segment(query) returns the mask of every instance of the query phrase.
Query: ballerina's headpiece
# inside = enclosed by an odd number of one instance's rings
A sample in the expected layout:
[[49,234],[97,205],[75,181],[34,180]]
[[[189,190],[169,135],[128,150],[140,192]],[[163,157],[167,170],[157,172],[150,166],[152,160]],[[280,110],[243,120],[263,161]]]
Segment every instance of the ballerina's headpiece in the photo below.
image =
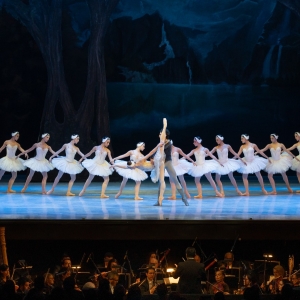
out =
[[44,138],[49,135],[49,133],[45,133],[40,136],[43,138]]
[[203,142],[202,141],[202,139],[198,137],[194,137],[194,141],[195,140],[199,143]]
[[79,139],[79,135],[77,134],[75,134],[71,136],[72,141],[73,140],[77,138],[78,137]]
[[107,142],[105,141],[110,140],[110,138],[108,137],[103,137],[102,139],[102,143]]
[[300,133],[299,132],[295,132],[296,135],[300,136]]
[[270,135],[272,136],[277,140],[279,136],[274,133]]
[[138,142],[136,146],[139,147],[145,144],[144,142],[139,142],[139,144]]
[[19,132],[17,131],[13,132],[11,134],[12,137],[16,136]]
[[216,135],[216,137],[223,141],[224,139],[224,137],[220,135]]
[[247,140],[249,140],[249,135],[243,134],[240,136],[243,137]]

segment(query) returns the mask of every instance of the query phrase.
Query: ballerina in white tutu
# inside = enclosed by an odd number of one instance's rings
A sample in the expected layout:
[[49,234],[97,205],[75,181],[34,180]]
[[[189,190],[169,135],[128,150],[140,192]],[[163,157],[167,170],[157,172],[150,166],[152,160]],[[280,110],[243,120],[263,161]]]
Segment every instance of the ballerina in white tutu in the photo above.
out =
[[[139,193],[141,182],[142,181],[148,178],[148,175],[142,170],[138,168],[126,168],[116,167],[115,169],[117,173],[123,177],[123,179],[118,192],[115,196],[116,199],[121,195],[124,188],[129,178],[136,182],[135,189],[135,200],[141,200],[144,198],[139,197]],[[130,161],[136,162],[140,161],[144,159],[144,155],[140,152],[145,149],[145,143],[143,142],[139,142],[138,144],[137,142],[137,147],[135,150],[131,150],[124,154],[114,158],[113,161],[114,161],[116,165],[124,166],[128,165],[126,161],[119,160],[126,157],[130,157]]]
[[[184,153],[181,149],[177,147],[172,144],[171,157],[172,155],[172,164],[174,168],[176,174],[179,179],[185,194],[188,199],[192,198],[191,197],[187,189],[187,186],[184,178],[184,174],[188,173],[191,168],[193,163],[196,165],[194,161]],[[165,177],[169,177],[171,188],[172,196],[167,198],[171,200],[176,200],[176,186],[174,181],[170,178],[168,173],[166,169],[165,171]],[[187,162],[185,159],[179,159],[179,155],[191,161],[192,163]]]
[[[83,188],[79,195],[82,196],[92,181],[95,175],[103,177],[104,181],[103,181],[101,193],[100,198],[110,198],[105,193],[109,180],[109,176],[114,172],[110,167],[112,166],[104,159],[108,156],[111,163],[112,161],[111,153],[108,148],[110,141],[110,137],[104,137],[102,140],[102,145],[93,147],[91,151],[82,157],[79,161],[80,163],[84,158],[82,165],[89,171],[89,176],[85,183]],[[95,158],[91,159],[84,159],[92,154],[95,153]]]
[[[84,158],[84,154],[80,152],[79,148],[75,146],[79,141],[79,135],[75,134],[71,136],[71,140],[72,139],[70,143],[64,144],[62,148],[56,152],[50,157],[50,162],[52,159],[52,163],[55,168],[59,170],[58,174],[54,181],[52,188],[47,192],[48,196],[49,194],[53,193],[53,192],[60,179],[64,173],[68,173],[70,175],[71,179],[68,184],[68,187],[66,195],[69,196],[75,196],[75,194],[71,193],[71,189],[73,185],[76,178],[76,174],[81,173],[84,169],[80,163],[74,159],[76,152]],[[65,149],[66,157],[60,157],[51,159],[56,156]]]
[[[24,167],[24,160],[20,159],[20,158],[15,156],[16,151],[19,149],[20,153],[26,151],[17,142],[20,136],[19,132],[17,131],[11,133],[11,139],[5,141],[0,149],[0,154],[6,147],[6,156],[0,159],[0,181],[5,172],[11,172],[12,176],[8,183],[7,193],[16,193],[14,192],[16,191],[12,190],[12,186],[17,176],[17,172],[20,171],[27,169],[25,165]],[[26,158],[28,158],[28,154],[25,154]]]
[[235,188],[238,195],[242,195],[242,193],[238,188],[236,181],[233,175],[233,172],[239,169],[240,165],[238,161],[234,159],[229,159],[228,156],[229,152],[233,154],[236,158],[237,156],[246,166],[246,161],[245,163],[232,148],[229,144],[225,144],[224,141],[224,137],[220,135],[216,135],[216,142],[219,146],[214,147],[211,151],[212,154],[216,152],[217,152],[218,158],[221,163],[222,163],[223,167],[220,164],[216,163],[216,167],[213,173],[216,173],[215,177],[215,181],[216,181],[222,195],[225,196],[224,190],[223,187],[221,180],[221,176],[224,175],[228,175],[229,178],[232,184]]
[[[216,169],[216,165],[214,161],[218,162],[222,166],[221,162],[206,148],[202,146],[202,139],[199,137],[194,137],[193,143],[196,148],[191,151],[187,156],[189,157],[192,155],[194,155],[196,159],[196,166],[192,166],[188,174],[195,177],[195,183],[198,191],[198,195],[193,198],[199,199],[203,199],[202,192],[202,187],[200,181],[201,178],[204,174],[207,179],[211,185],[215,192],[217,197],[223,197],[221,193],[219,192],[213,179],[211,173]],[[214,160],[206,160],[205,157],[209,156]]]
[[[244,163],[240,162],[240,167],[237,171],[242,174],[243,181],[245,188],[245,193],[241,194],[244,196],[250,196],[249,189],[248,174],[255,174],[260,184],[263,193],[267,195],[269,193],[265,189],[263,179],[260,172],[262,170],[265,168],[268,162],[268,157],[258,148],[256,144],[250,143],[248,134],[241,134],[241,140],[243,144],[239,149],[238,156],[242,153],[244,154],[243,161],[246,162],[246,166]],[[255,151],[265,157],[266,159],[254,155]]]
[[46,194],[46,188],[47,176],[48,178],[47,172],[54,169],[53,165],[45,158],[48,151],[49,151],[53,154],[55,153],[52,149],[47,143],[48,142],[50,138],[50,134],[46,133],[42,134],[42,139],[39,143],[35,143],[32,147],[17,156],[19,157],[24,154],[26,154],[36,149],[36,156],[24,162],[24,166],[28,167],[30,170],[30,172],[27,178],[24,186],[22,190],[20,191],[23,193],[25,192],[29,184],[30,183],[35,172],[41,172],[43,177],[42,182],[42,194]]
[[[269,158],[270,162],[266,166],[265,170],[268,174],[269,181],[272,187],[272,192],[268,193],[270,194],[277,195],[275,183],[273,175],[278,173],[281,174],[289,192],[289,193],[293,193],[293,192],[290,186],[286,172],[292,165],[292,157],[296,157],[281,143],[278,143],[278,135],[274,133],[270,135],[270,137],[272,143],[267,145],[264,149],[261,149],[261,152],[264,152],[270,149],[271,157]],[[285,153],[281,154],[282,151],[285,151]]]
[[[287,150],[291,151],[295,149],[297,149],[299,153],[299,155],[295,157],[294,158],[292,161],[291,169],[295,171],[296,171],[297,176],[299,184],[300,182],[300,132],[295,132],[295,134],[294,135],[297,142],[291,147],[287,149]],[[296,193],[300,193],[300,190],[297,190]]]

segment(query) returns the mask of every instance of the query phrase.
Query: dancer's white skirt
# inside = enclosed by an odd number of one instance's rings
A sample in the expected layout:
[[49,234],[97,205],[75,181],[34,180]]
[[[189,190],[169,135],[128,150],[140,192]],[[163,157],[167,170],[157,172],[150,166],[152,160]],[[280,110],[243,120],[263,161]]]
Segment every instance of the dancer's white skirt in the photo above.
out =
[[24,160],[20,158],[9,158],[6,156],[0,159],[0,169],[9,172],[14,172],[21,171],[26,169],[26,167],[24,164]]
[[39,172],[48,172],[54,169],[54,167],[47,159],[39,160],[35,159],[37,158],[32,158],[24,162],[24,166],[28,167],[29,168],[34,171]]
[[212,172],[222,175],[226,175],[230,173],[231,172],[237,171],[240,167],[240,164],[238,160],[232,159],[228,159],[227,162],[221,164],[224,166],[221,166],[218,162],[214,161],[215,165],[216,166],[214,171]]
[[[295,157],[292,161],[291,169],[295,171],[300,173],[300,163]],[[297,157],[300,161],[300,155],[299,155]]]
[[267,173],[271,174],[282,173],[287,171],[292,165],[292,158],[289,154],[285,153],[284,153],[280,155],[280,159],[279,160],[275,160],[271,157],[270,156],[271,163],[268,162],[266,167],[265,170]]
[[113,168],[110,168],[111,165],[106,161],[104,160],[102,163],[98,161],[98,163],[96,159],[87,159],[82,162],[82,165],[87,169],[90,174],[104,177],[107,176],[111,175],[113,172]]
[[[139,167],[133,168],[128,168],[124,169],[124,168],[115,167],[116,172],[120,175],[125,178],[131,179],[135,181],[143,181],[148,178],[148,175],[143,171],[138,168]],[[127,166],[127,161],[120,160],[116,160],[115,163],[115,165]]]
[[200,177],[210,172],[214,172],[216,168],[216,162],[213,160],[206,160],[203,164],[195,166],[193,164],[188,174],[194,177]]
[[[189,172],[193,165],[193,164],[184,159],[180,159],[177,165],[173,165],[175,171],[177,176],[183,175]],[[169,177],[169,175],[166,169],[165,170],[165,177]]]
[[72,175],[80,173],[85,169],[83,167],[78,161],[74,160],[71,162],[67,161],[66,157],[57,157],[59,158],[54,158],[52,161],[53,166],[60,171],[61,171],[64,173],[66,173]]
[[152,182],[156,183],[159,179],[160,170],[160,166],[164,163],[165,155],[166,154],[161,155],[160,150],[161,149],[158,149],[154,157],[154,169],[151,171],[151,175],[150,175]]
[[264,169],[265,169],[266,165],[267,165],[268,161],[267,159],[261,157],[255,156],[253,160],[254,161],[249,162],[247,161],[243,158],[247,165],[246,165],[241,161],[239,160],[240,167],[237,171],[240,173],[245,174],[252,174],[260,171]]

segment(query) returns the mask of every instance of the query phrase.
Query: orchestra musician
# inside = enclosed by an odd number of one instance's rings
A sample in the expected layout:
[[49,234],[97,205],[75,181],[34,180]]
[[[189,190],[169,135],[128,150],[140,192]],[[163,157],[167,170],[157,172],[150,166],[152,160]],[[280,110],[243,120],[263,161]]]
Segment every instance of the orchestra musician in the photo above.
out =
[[117,272],[115,271],[110,271],[108,274],[109,288],[109,292],[114,296],[113,299],[123,299],[123,298],[125,295],[125,290],[123,286],[119,284],[118,285],[119,277],[119,276]]
[[204,266],[202,263],[196,263],[195,258],[196,253],[195,248],[189,246],[186,250],[186,256],[187,260],[183,262],[179,262],[176,270],[173,277],[176,278],[180,277],[177,287],[177,291],[180,293],[189,294],[202,294],[201,281],[206,281],[206,276]]
[[47,274],[44,274],[44,284],[45,282],[44,293],[46,294],[50,294],[54,287],[54,278],[53,274],[49,273],[45,273]]
[[224,282],[225,274],[223,270],[217,270],[215,274],[215,278],[216,282],[211,286],[210,287],[209,292],[210,290],[210,294],[215,294],[218,292],[223,292],[224,295],[229,295],[229,286]]
[[269,292],[272,294],[280,294],[283,286],[285,285],[283,284],[289,283],[288,279],[284,278],[285,271],[283,267],[280,265],[276,265],[275,267],[274,265],[273,272],[274,278],[269,284]]
[[295,287],[300,287],[300,273],[296,273],[292,275],[291,278],[292,286]]
[[201,259],[199,255],[197,253],[194,258],[196,262],[200,263],[201,261]]
[[156,292],[156,288],[157,286],[154,279],[155,279],[155,271],[154,267],[149,267],[147,270],[146,274],[146,278],[143,280],[139,286],[142,296],[145,295],[151,295],[155,293]]
[[6,282],[9,278],[9,266],[5,264],[1,264],[0,267],[0,290],[1,288]]
[[120,266],[119,267],[118,263],[116,259],[113,258],[109,260],[107,264],[107,268],[106,266],[107,271],[105,272],[101,272],[101,276],[104,278],[106,278],[107,277],[109,272],[114,271],[112,272],[117,272],[118,274],[118,269]]
[[234,267],[240,267],[239,263],[235,261],[234,260],[234,254],[231,252],[226,252],[224,256],[224,260],[219,262],[219,268],[220,270],[225,269],[230,269]]

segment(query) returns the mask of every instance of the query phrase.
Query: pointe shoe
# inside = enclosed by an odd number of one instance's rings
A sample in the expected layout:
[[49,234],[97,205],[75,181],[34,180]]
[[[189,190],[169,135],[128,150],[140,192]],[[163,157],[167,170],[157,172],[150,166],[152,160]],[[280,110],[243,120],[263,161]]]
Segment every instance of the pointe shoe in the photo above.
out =
[[45,194],[49,195],[53,193],[53,190],[52,189],[50,190]]
[[262,190],[263,194],[268,195],[268,192],[266,190]]
[[202,199],[204,197],[201,195],[198,195],[194,196],[194,199]]
[[15,193],[17,192],[11,189],[6,191],[8,192],[6,193]]
[[158,202],[157,202],[152,206],[162,206],[162,204],[161,204]]
[[102,194],[101,193],[100,198],[108,198],[110,197],[104,194]]
[[182,198],[182,200],[185,205],[185,206],[189,206],[189,204],[187,200],[187,199]]
[[290,193],[293,193],[293,190],[292,189],[288,189],[289,194]]
[[250,196],[250,194],[246,192],[241,194],[243,195],[241,196]]
[[186,197],[187,199],[191,199],[191,195],[187,192],[185,192]]
[[74,196],[76,195],[70,192],[68,192],[67,191],[66,196]]
[[238,195],[242,196],[244,194],[239,190],[236,191]]
[[25,193],[26,189],[24,187],[21,191],[21,193]]
[[42,191],[42,194],[45,195],[48,193],[46,191]]
[[176,196],[174,197],[175,196],[171,196],[166,199],[171,200],[176,200]]
[[135,197],[134,200],[143,200],[143,198],[139,197]]
[[79,193],[79,197],[83,196],[83,195],[85,192],[86,191],[82,191]]
[[118,199],[121,194],[119,193],[118,193],[115,195],[115,199]]
[[271,191],[273,192],[269,192],[268,195],[277,195],[277,192],[275,191]]
[[223,194],[217,191],[216,192],[216,196],[222,198],[224,197]]

